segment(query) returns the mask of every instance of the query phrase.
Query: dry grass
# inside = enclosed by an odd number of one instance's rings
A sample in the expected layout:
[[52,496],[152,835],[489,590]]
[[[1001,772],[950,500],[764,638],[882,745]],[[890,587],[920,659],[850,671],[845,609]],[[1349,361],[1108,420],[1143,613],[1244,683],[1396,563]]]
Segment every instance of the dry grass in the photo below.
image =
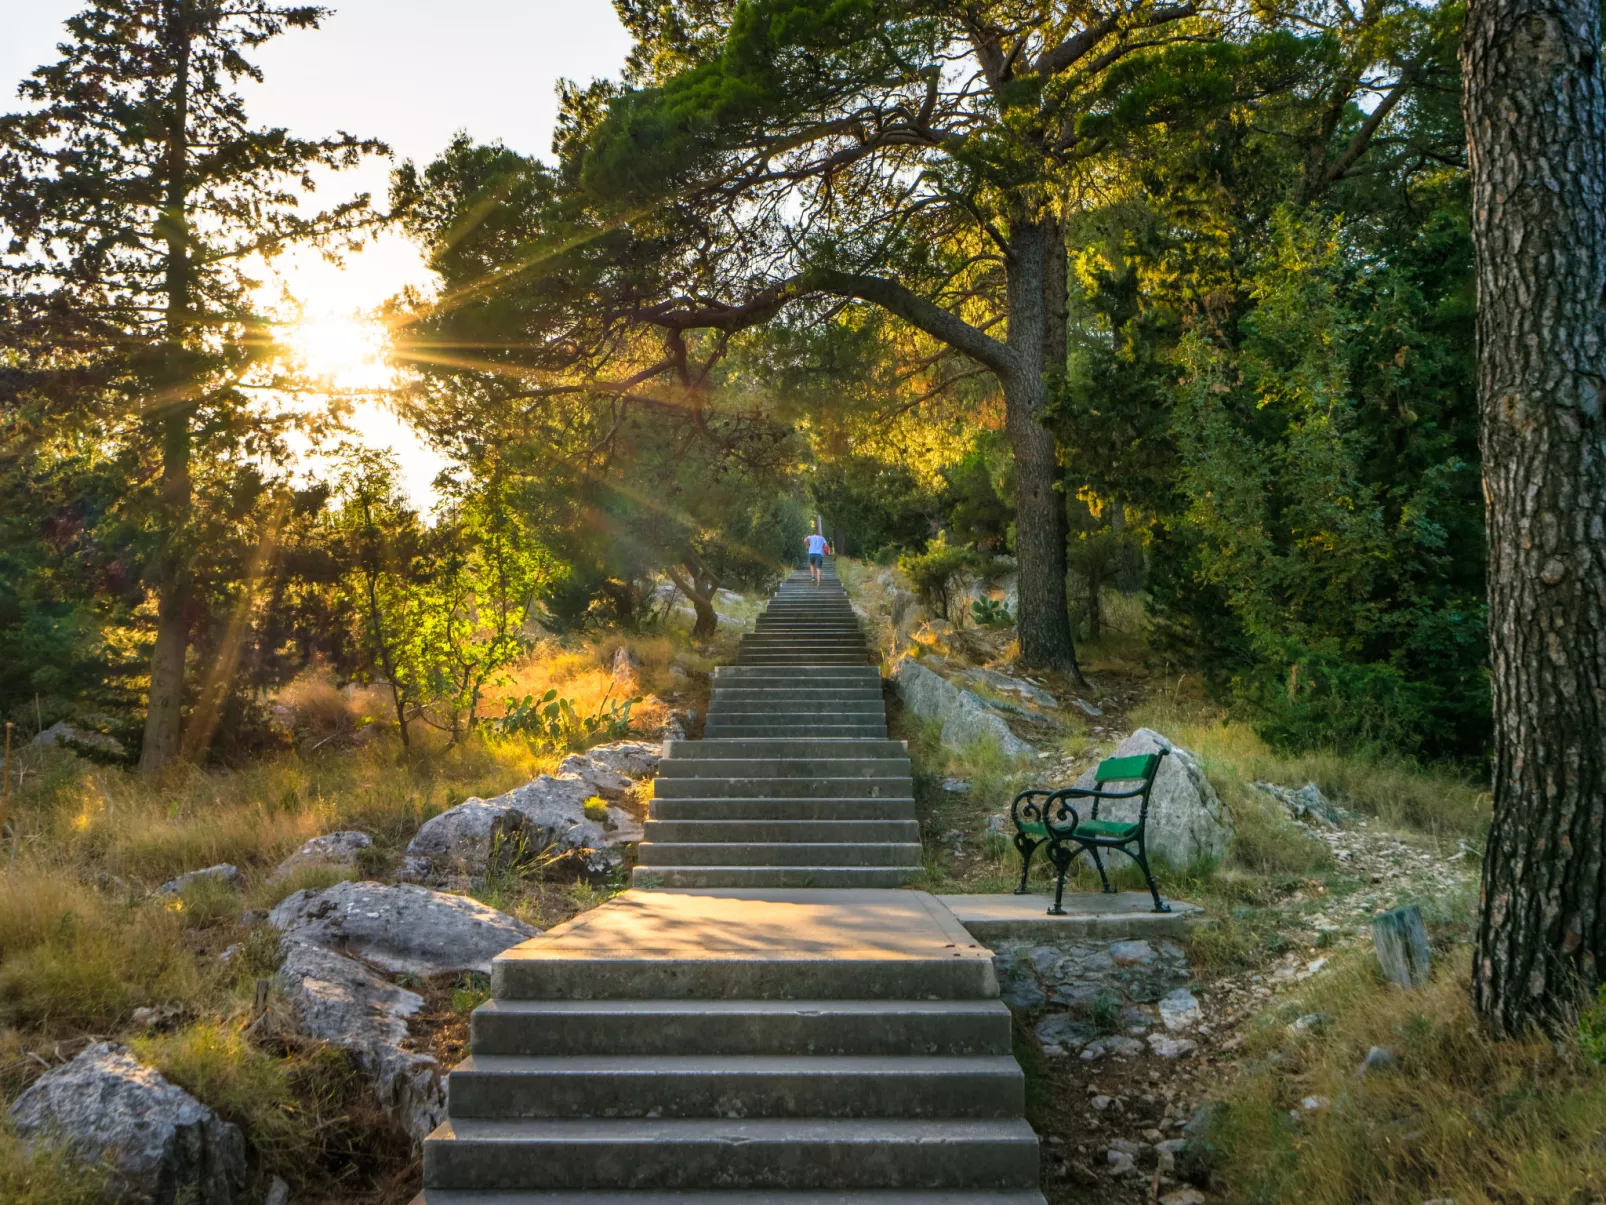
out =
[[[1308,985],[1307,995],[1266,1018],[1246,1045],[1255,1066],[1227,1095],[1212,1129],[1215,1172],[1230,1199],[1252,1205],[1297,1201],[1305,1205],[1418,1205],[1426,1199],[1452,1199],[1459,1205],[1568,1205],[1595,1199],[1606,1190],[1606,1070],[1580,1057],[1570,1043],[1493,1041],[1485,1035],[1470,1007],[1466,951],[1443,966],[1430,986],[1409,993],[1382,982],[1369,952],[1352,952]],[[1300,1010],[1319,1010],[1334,1018],[1322,1032],[1294,1036],[1284,1023]],[[1356,1070],[1374,1044],[1394,1053],[1396,1069],[1359,1077]],[[1308,1096],[1332,1102],[1313,1111],[1300,1108]]]
[[1486,788],[1457,769],[1422,765],[1403,757],[1342,755],[1324,750],[1285,756],[1274,751],[1244,722],[1227,720],[1225,712],[1183,694],[1187,681],[1170,698],[1153,701],[1133,713],[1130,723],[1157,729],[1198,754],[1225,801],[1237,812],[1262,803],[1265,797],[1251,785],[1259,780],[1295,787],[1314,781],[1328,799],[1343,807],[1422,834],[1445,839],[1477,837],[1487,828],[1491,800]]

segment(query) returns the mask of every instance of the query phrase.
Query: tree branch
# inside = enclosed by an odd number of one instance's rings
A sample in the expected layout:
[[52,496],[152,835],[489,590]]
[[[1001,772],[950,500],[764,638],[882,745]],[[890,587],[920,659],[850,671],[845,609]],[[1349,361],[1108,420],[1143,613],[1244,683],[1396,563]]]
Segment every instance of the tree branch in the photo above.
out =
[[1004,343],[896,282],[875,276],[820,270],[808,276],[808,284],[821,292],[853,297],[876,304],[1004,377],[1018,373],[1020,365],[1014,352]]

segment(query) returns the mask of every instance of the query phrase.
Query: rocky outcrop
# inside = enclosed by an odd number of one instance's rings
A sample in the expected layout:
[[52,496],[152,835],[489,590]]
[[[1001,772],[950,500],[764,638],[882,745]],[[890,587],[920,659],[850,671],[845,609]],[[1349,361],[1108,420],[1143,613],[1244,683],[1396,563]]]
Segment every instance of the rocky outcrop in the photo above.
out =
[[63,721],[41,730],[33,739],[32,744],[39,746],[56,746],[79,752],[86,752],[116,758],[126,756],[126,749],[117,739],[106,734],[76,727]]
[[[1231,824],[1216,793],[1193,754],[1152,729],[1140,728],[1123,740],[1111,756],[1121,758],[1169,750],[1169,755],[1162,759],[1151,793],[1146,825],[1146,842],[1149,858],[1177,869],[1186,869],[1198,861],[1219,859],[1225,852],[1232,831]],[[1138,803],[1134,800],[1101,804],[1100,819],[1137,819]],[[1094,771],[1090,768],[1075,785],[1090,789],[1094,784]]]
[[577,855],[588,872],[604,873],[620,864],[623,845],[642,840],[642,824],[622,808],[609,807],[600,815],[586,813],[585,803],[595,797],[615,800],[655,773],[663,751],[660,743],[619,741],[566,757],[557,775],[544,775],[495,799],[471,799],[426,822],[407,848],[402,877],[413,882],[444,884],[482,877],[502,859]]
[[1012,757],[1035,757],[1035,749],[1012,733],[1002,718],[989,711],[982,699],[972,692],[959,688],[912,658],[905,658],[896,665],[891,676],[907,709],[922,719],[942,723],[942,740],[945,745],[963,746],[980,741],[994,741],[1006,755]]
[[311,942],[288,940],[276,983],[290,1004],[302,1032],[350,1051],[380,1102],[419,1142],[445,1118],[445,1091],[440,1069],[434,1058],[405,1049],[408,1019],[424,1005],[422,996],[391,983],[360,962]]
[[316,866],[357,867],[362,850],[371,848],[373,844],[371,837],[359,831],[339,831],[311,839],[280,863],[273,873],[273,879],[280,879],[303,869]]
[[559,766],[559,776],[573,775],[587,783],[593,793],[607,799],[617,799],[630,790],[637,782],[654,776],[662,757],[662,746],[658,742],[622,741],[594,747],[584,753],[568,755]]
[[126,1047],[108,1042],[90,1046],[69,1063],[47,1073],[22,1094],[9,1111],[14,1128],[30,1144],[62,1144],[81,1162],[111,1167],[113,1200],[169,1205],[182,1201],[210,1205],[231,1205],[246,1184],[246,1145],[239,1129],[135,1059]]
[[977,666],[963,671],[966,677],[973,681],[999,691],[1015,694],[1035,706],[1048,709],[1056,709],[1059,705],[1055,697],[1043,688],[1001,672]]
[[540,932],[474,900],[409,885],[388,886],[373,882],[344,882],[320,891],[296,891],[270,912],[268,920],[291,942],[308,942],[357,957],[389,973],[425,975],[470,971],[489,972],[492,957]]
[[232,889],[241,890],[245,885],[244,875],[234,865],[225,863],[183,874],[165,883],[156,890],[156,894],[179,895],[192,884],[204,881],[215,882]]
[[535,838],[522,812],[506,804],[474,798],[432,818],[423,825],[408,846],[404,860],[402,877],[413,882],[442,884],[481,877],[503,862],[515,862],[532,852],[540,852],[540,847],[530,848]]

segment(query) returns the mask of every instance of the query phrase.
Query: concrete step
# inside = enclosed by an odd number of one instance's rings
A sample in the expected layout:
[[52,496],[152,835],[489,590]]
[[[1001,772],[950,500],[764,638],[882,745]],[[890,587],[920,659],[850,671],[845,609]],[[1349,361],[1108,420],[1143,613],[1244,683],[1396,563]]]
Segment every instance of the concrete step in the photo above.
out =
[[670,821],[650,819],[645,822],[645,841],[657,844],[706,844],[726,842],[741,844],[868,842],[919,844],[919,824],[912,819],[880,820],[770,820],[748,821],[724,820],[690,820]]
[[448,1082],[449,1112],[453,1119],[762,1117],[767,1118],[1018,1118],[1024,1109],[1024,1076],[1013,1057],[849,1056],[556,1056],[490,1055],[477,1052],[451,1072]]
[[752,888],[777,889],[827,888],[902,888],[922,874],[922,867],[786,867],[764,866],[752,867],[712,866],[638,867],[633,871],[632,886],[645,889]]
[[805,799],[792,797],[764,799],[706,798],[656,799],[650,802],[650,815],[654,820],[711,822],[788,820],[797,821],[902,821],[915,817],[913,798]]
[[709,711],[761,713],[810,712],[832,709],[840,711],[844,714],[873,714],[879,716],[884,714],[884,701],[879,697],[842,699],[786,697],[786,692],[774,692],[778,697],[766,699],[760,698],[729,698],[716,693],[712,700]]
[[860,724],[803,722],[762,724],[739,722],[724,722],[711,717],[704,729],[706,736],[719,738],[765,737],[820,738],[824,739],[859,738],[886,739],[887,729],[884,721]]
[[[714,668],[713,678],[718,682],[758,679],[774,685],[793,683],[798,685],[821,686],[827,683],[868,681],[877,683],[881,681],[880,670],[874,667],[852,668],[797,666],[786,673],[727,665]],[[823,678],[826,682],[818,682],[814,680]]]
[[747,843],[727,842],[696,844],[642,842],[638,847],[638,865],[650,867],[717,867],[730,866],[753,867],[918,867],[922,863],[919,843],[853,843],[840,841],[831,843],[786,842],[778,843]]
[[747,777],[847,778],[909,776],[912,766],[906,756],[876,758],[713,758],[691,757],[666,759],[660,763],[658,778]]
[[798,705],[807,702],[868,702],[879,707],[883,703],[881,686],[761,686],[757,684],[738,686],[720,684],[713,689],[713,702],[791,702]]
[[1007,1055],[1011,1049],[1011,1020],[1007,1006],[997,1000],[892,1001],[825,1000],[605,1000],[587,1001],[491,1000],[471,1014],[472,1046],[476,1054],[541,1055],[559,1049],[575,1056],[734,1055]]
[[[807,999],[872,1000],[994,999],[998,991],[991,958],[960,956],[968,951],[954,950],[901,956],[870,947],[854,958],[831,946],[770,956],[744,948],[698,947],[689,933],[685,950],[642,949],[639,957],[591,956],[581,948],[559,957],[520,957],[521,946],[493,959],[492,990],[496,999],[585,1000],[615,999],[766,1000]],[[900,886],[916,868],[878,867],[848,868],[682,867],[651,870],[663,887],[675,887],[669,879],[694,877],[694,872],[805,878],[808,874],[839,879],[840,883],[781,882],[689,884],[685,886],[786,888],[845,886],[882,888]],[[649,868],[636,868],[638,882]],[[969,940],[958,925],[957,940]]]
[[826,1189],[927,1188],[1030,1189],[1038,1182],[1038,1141],[1024,1119],[912,1120],[761,1119],[736,1121],[695,1119],[622,1120],[601,1124],[592,1120],[449,1120],[424,1142],[425,1188],[498,1188],[607,1189],[652,1188],[660,1191],[713,1186],[735,1189]]
[[697,741],[672,740],[665,743],[666,759],[688,757],[699,760],[710,760],[730,757],[737,759],[804,756],[833,758],[842,757],[907,757],[907,747],[904,741],[881,739],[850,739],[831,741],[785,738],[739,738],[731,739],[705,738]]
[[633,1191],[560,1191],[424,1189],[410,1205],[1047,1205],[1044,1196],[1036,1190],[968,1191],[925,1190],[914,1192],[890,1190],[859,1190],[816,1192],[692,1190],[673,1192]]
[[906,774],[880,777],[858,776],[837,778],[780,776],[772,777],[713,777],[682,778],[661,776],[654,781],[654,798],[708,798],[729,797],[752,798],[779,797],[797,798],[836,797],[910,797],[912,793],[910,777]]

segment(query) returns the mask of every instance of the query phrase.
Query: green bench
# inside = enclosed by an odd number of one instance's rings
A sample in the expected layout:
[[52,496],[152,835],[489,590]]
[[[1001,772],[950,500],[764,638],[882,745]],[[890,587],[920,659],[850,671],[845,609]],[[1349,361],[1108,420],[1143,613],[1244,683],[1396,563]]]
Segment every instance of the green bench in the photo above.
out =
[[[1017,831],[1013,841],[1024,863],[1016,894],[1027,894],[1027,880],[1033,855],[1039,847],[1046,845],[1046,855],[1057,872],[1055,897],[1048,915],[1064,915],[1062,900],[1066,875],[1074,859],[1086,850],[1094,862],[1106,893],[1112,892],[1100,850],[1116,850],[1133,859],[1142,868],[1157,912],[1170,912],[1170,906],[1161,900],[1146,855],[1146,819],[1152,785],[1166,751],[1105,760],[1096,769],[1092,788],[1069,787],[1057,790],[1029,789],[1018,794],[1011,805],[1011,818]],[[1099,805],[1105,800],[1140,799],[1136,822],[1099,819]],[[1090,818],[1083,821],[1072,800],[1092,799]],[[1105,784],[1136,783],[1131,789],[1111,790]]]

